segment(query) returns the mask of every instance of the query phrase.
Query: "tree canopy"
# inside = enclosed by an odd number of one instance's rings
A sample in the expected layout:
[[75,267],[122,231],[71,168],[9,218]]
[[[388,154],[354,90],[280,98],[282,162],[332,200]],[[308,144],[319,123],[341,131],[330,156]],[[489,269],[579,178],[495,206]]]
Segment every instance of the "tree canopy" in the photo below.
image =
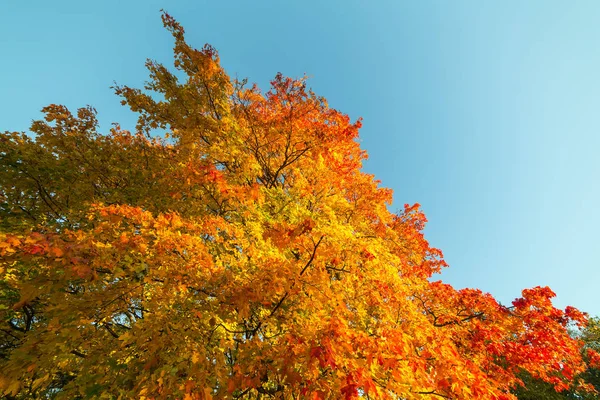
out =
[[32,123],[31,134],[7,132],[0,134],[0,390],[9,398],[130,398],[155,399],[268,398],[511,399],[523,371],[559,390],[570,388],[576,376],[587,368],[583,355],[597,361],[597,353],[569,335],[568,327],[586,324],[586,315],[571,307],[561,310],[552,305],[553,292],[544,286],[527,289],[509,306],[500,305],[492,296],[475,289],[458,290],[433,278],[445,265],[441,251],[430,246],[422,234],[427,219],[415,203],[394,214],[388,210],[393,193],[360,169],[366,154],[357,141],[361,123],[328,106],[326,100],[307,89],[305,80],[276,75],[268,92],[229,77],[221,66],[215,49],[207,45],[198,51],[186,43],[182,26],[165,12],[162,21],[174,38],[175,72],[154,61],[147,61],[150,78],[143,90],[117,85],[114,91],[139,118],[134,133],[115,126],[106,134],[99,133],[95,110],[89,106],[74,113],[57,104],[44,108],[45,120]]
[[[598,393],[600,390],[600,371],[597,359],[594,359],[594,353],[588,353],[589,349],[596,351],[600,350],[600,318],[596,317],[588,320],[587,325],[584,329],[572,332],[572,336],[576,337],[583,341],[584,345],[582,349],[584,357],[587,367],[585,371],[577,376],[577,380],[573,382],[571,387],[565,390],[557,391],[553,385],[539,378],[535,378],[524,370],[520,376],[524,384],[515,388],[514,392],[519,400],[535,400],[539,399],[552,400],[574,399],[585,400],[597,399]],[[582,390],[578,384],[580,379],[587,384],[593,386],[595,390],[587,392]]]

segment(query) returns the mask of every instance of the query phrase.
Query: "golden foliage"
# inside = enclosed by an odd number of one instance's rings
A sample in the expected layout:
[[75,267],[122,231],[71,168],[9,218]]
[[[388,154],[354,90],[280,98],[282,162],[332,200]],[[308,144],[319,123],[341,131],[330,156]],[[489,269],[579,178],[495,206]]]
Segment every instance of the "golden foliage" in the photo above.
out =
[[[0,315],[0,391],[14,398],[261,398],[395,398],[508,399],[522,369],[561,388],[582,370],[581,344],[567,335],[570,322],[583,324],[586,318],[574,309],[558,310],[549,302],[553,294],[548,288],[529,289],[510,307],[504,307],[487,294],[471,289],[458,290],[429,278],[445,265],[440,251],[429,246],[422,233],[426,220],[416,204],[395,215],[387,211],[392,193],[360,169],[366,155],[357,142],[360,121],[353,122],[306,88],[306,82],[277,75],[267,93],[230,79],[220,65],[217,53],[210,45],[196,51],[185,42],[183,28],[166,13],[162,20],[175,39],[175,74],[156,62],[147,62],[150,75],[147,92],[119,85],[114,90],[139,117],[135,134],[115,126],[106,136],[96,132],[95,110],[86,107],[73,116],[63,105],[45,107],[46,119],[32,124],[34,136],[7,132],[0,136]],[[162,136],[150,134],[158,129],[168,132]]]

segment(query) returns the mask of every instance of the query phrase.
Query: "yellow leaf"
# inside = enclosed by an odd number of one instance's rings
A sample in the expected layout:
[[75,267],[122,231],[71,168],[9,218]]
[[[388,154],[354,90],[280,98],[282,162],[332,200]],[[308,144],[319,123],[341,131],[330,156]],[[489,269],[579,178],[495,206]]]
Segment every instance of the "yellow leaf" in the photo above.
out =
[[17,395],[20,389],[21,383],[18,381],[13,381],[11,385],[5,390],[4,394],[13,396]]
[[36,389],[44,383],[49,379],[49,374],[44,375],[44,376],[33,381],[32,385],[32,389]]

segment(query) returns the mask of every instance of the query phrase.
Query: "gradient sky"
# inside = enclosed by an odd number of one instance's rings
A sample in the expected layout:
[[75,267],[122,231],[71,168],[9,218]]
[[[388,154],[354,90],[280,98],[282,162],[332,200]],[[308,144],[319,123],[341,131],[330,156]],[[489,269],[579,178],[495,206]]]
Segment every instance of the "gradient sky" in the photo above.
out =
[[114,82],[140,87],[147,75],[143,65],[147,57],[171,64],[172,37],[161,26],[159,9],[165,8],[186,27],[188,41],[199,48],[208,41],[220,51],[222,63],[231,76],[247,77],[264,89],[277,72],[294,77],[310,75],[309,85],[333,106],[355,118],[364,117],[361,143],[371,156],[364,168],[394,190],[394,211],[406,203],[420,202],[429,220],[425,233],[433,246],[441,248],[450,266],[440,278],[456,287],[476,287],[491,293],[506,305],[526,287],[549,285],[557,294],[557,306],[573,305],[593,315],[600,315],[599,289],[600,161],[600,2],[594,1],[374,1],[154,1],[78,1],[4,0],[0,2],[0,130],[27,130],[32,119],[41,117],[39,110],[49,103],[62,103],[73,109],[89,104],[97,108],[103,131],[114,121],[133,129],[134,119],[109,88]]

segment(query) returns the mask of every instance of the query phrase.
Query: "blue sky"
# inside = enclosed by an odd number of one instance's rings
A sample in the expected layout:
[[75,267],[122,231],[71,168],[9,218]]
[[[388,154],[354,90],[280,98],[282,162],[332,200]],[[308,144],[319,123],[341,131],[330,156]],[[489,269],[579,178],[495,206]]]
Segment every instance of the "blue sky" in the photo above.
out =
[[600,174],[600,24],[600,3],[593,1],[480,2],[476,1],[200,1],[27,1],[7,0],[0,3],[0,130],[26,130],[41,108],[52,102],[75,108],[89,104],[97,108],[104,130],[114,121],[132,129],[134,119],[109,88],[114,82],[140,87],[147,76],[143,66],[147,57],[170,64],[172,41],[161,25],[159,9],[165,8],[186,27],[189,42],[199,47],[207,42],[219,49],[223,66],[232,76],[247,77],[264,88],[277,71],[292,77],[311,76],[310,86],[334,107],[364,121],[361,140],[370,157],[364,168],[394,190],[394,210],[404,203],[420,202],[430,221],[426,231],[429,242],[443,250],[450,266],[440,278],[457,287],[478,287],[508,304],[525,287],[548,284],[558,295],[557,306],[573,305],[593,315],[600,315],[600,303],[597,298],[599,280]]

